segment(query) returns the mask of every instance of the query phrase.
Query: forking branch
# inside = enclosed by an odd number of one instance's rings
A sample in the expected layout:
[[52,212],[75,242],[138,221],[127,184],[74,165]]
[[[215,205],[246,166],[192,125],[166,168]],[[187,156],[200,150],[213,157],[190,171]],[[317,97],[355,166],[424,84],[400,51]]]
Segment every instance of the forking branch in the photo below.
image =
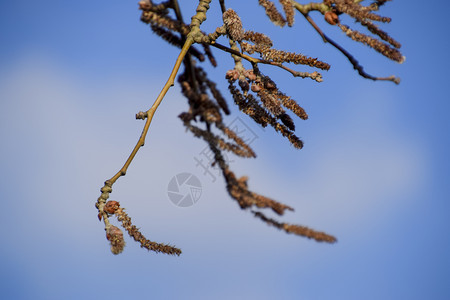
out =
[[[184,125],[194,136],[205,140],[214,155],[214,164],[220,168],[229,194],[243,210],[248,210],[258,219],[269,225],[286,232],[323,242],[333,243],[337,240],[334,236],[302,226],[280,222],[264,214],[267,209],[280,216],[294,208],[249,190],[247,176],[237,177],[224,159],[224,151],[243,157],[256,157],[255,152],[239,135],[224,124],[222,115],[230,113],[227,102],[208,75],[199,65],[207,57],[213,66],[217,64],[210,47],[230,54],[235,66],[226,73],[229,91],[237,107],[263,128],[269,126],[284,137],[297,149],[303,148],[303,141],[295,134],[295,124],[291,114],[303,120],[309,119],[307,113],[296,101],[282,92],[271,78],[259,71],[259,63],[281,68],[296,77],[309,78],[319,82],[323,81],[322,74],[317,71],[310,72],[293,70],[287,64],[303,65],[328,72],[330,65],[318,59],[301,54],[273,48],[272,39],[263,33],[245,30],[238,14],[231,8],[226,9],[225,0],[218,0],[222,14],[221,24],[214,32],[207,34],[200,29],[212,0],[199,0],[190,24],[185,24],[177,0],[167,0],[155,5],[152,0],[139,1],[139,7],[142,11],[141,20],[150,25],[153,32],[169,43],[181,49],[167,81],[150,109],[136,114],[136,119],[146,120],[138,141],[121,169],[110,179],[106,180],[96,203],[99,219],[104,221],[107,238],[110,242],[112,253],[117,254],[123,251],[125,243],[122,231],[110,223],[109,218],[114,215],[131,237],[146,249],[162,253],[180,255],[182,251],[176,247],[149,241],[132,222],[118,201],[109,200],[113,185],[120,177],[124,176],[140,148],[144,145],[154,114],[177,77],[183,94],[188,100],[190,110],[178,115]],[[330,43],[348,58],[353,66],[362,77],[374,80],[385,80],[400,83],[396,76],[380,77],[369,75],[352,55],[323,32],[308,14],[314,11],[320,12],[329,24],[338,26],[352,40],[363,43],[390,59],[401,63],[405,60],[398,50],[400,44],[376,26],[374,22],[390,23],[390,19],[374,13],[388,0],[377,0],[366,6],[360,0],[324,0],[318,3],[301,4],[293,0],[279,0],[283,13],[279,11],[274,3],[268,0],[257,0],[271,22],[278,26],[293,26],[295,11],[300,12],[326,42]],[[346,15],[359,23],[376,37],[369,36],[340,23],[340,15]],[[229,47],[217,42],[220,37],[228,41]],[[183,61],[185,66],[184,72],[178,74]],[[195,44],[202,46],[204,53],[197,49]],[[249,70],[244,67],[245,61],[250,64]],[[212,132],[213,126],[219,134]]]
[[[108,239],[109,241],[120,239],[118,240],[123,240],[123,235],[115,229],[115,235],[112,234],[110,228],[113,228],[108,219],[108,212],[105,208],[109,195],[112,191],[112,187],[119,177],[126,175],[127,170],[140,148],[144,145],[146,136],[148,132],[151,122],[156,111],[167,92],[174,84],[177,73],[189,49],[194,42],[193,34],[194,36],[196,30],[192,30],[188,35],[177,59],[174,67],[166,83],[150,109],[140,116],[146,120],[143,130],[137,143],[123,166],[111,179],[107,180],[101,190],[102,194],[98,199],[96,205],[99,211],[99,219],[103,218]],[[198,12],[195,17],[196,23],[193,18],[192,26],[196,26],[198,28],[206,18],[202,12]],[[120,243],[119,247],[111,242],[111,246],[112,252],[116,254],[122,252],[123,250],[124,243]],[[199,8],[209,4],[210,0],[200,1]],[[181,254],[181,251],[175,251],[174,254]],[[116,209],[111,213],[117,213]],[[131,226],[131,219],[129,219],[130,224]]]

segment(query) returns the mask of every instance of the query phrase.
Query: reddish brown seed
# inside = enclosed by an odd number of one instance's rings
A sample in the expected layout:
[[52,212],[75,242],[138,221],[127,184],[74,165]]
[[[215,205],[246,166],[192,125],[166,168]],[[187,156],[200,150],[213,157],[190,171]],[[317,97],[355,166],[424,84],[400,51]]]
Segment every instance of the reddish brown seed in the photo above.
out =
[[335,12],[331,11],[327,11],[324,16],[324,17],[326,21],[327,22],[332,25],[337,25],[335,24],[339,23],[339,18],[337,14]]
[[106,235],[107,239],[111,241],[113,239],[123,239],[123,234],[121,230],[117,227],[112,225],[106,229]]
[[104,209],[104,211],[110,214],[114,214],[115,212],[120,206],[119,202],[115,201],[108,201],[105,206]]

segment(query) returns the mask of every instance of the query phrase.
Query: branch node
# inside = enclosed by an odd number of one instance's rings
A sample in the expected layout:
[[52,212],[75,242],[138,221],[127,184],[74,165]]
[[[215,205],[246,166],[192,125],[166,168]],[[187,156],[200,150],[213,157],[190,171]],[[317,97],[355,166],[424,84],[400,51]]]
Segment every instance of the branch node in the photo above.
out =
[[140,119],[145,120],[143,119],[147,118],[147,112],[146,112],[141,111],[136,114],[136,119]]

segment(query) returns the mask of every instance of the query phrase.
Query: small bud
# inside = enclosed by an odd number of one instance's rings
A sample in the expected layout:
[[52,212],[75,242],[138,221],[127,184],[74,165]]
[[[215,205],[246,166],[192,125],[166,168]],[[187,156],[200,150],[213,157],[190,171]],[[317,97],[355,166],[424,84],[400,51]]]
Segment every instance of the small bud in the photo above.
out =
[[149,10],[151,7],[149,2],[147,1],[139,1],[138,3],[140,11],[141,10]]
[[252,91],[256,93],[260,91],[261,89],[261,87],[260,86],[256,84],[252,84],[251,89]]
[[247,70],[246,77],[251,81],[255,81],[257,77],[256,76],[253,71],[254,70],[249,70],[248,72]]
[[100,213],[99,212],[98,217],[99,221],[103,220],[102,219],[102,214]]
[[142,111],[141,111],[137,113],[135,117],[136,119],[140,119],[144,120],[147,116],[147,113]]
[[115,212],[120,206],[119,202],[115,201],[108,201],[105,206],[104,209],[104,211],[110,214],[114,214]]
[[233,69],[232,70],[228,70],[226,73],[226,79],[230,80],[234,80],[233,81],[238,79],[239,75],[237,71]]
[[335,12],[331,11],[327,11],[324,16],[324,17],[326,21],[327,22],[332,25],[337,25],[335,24],[339,23],[339,18],[337,14]]

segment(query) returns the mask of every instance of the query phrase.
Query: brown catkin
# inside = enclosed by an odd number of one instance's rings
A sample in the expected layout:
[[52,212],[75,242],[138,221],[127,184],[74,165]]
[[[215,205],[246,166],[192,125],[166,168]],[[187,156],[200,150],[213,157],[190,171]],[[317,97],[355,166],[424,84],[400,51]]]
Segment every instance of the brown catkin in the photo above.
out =
[[261,101],[264,107],[269,111],[276,117],[277,117],[285,112],[283,108],[282,109],[281,104],[277,98],[266,90],[262,88],[257,94]]
[[319,242],[324,242],[333,243],[337,241],[335,237],[325,233],[314,230],[304,226],[297,225],[279,222],[271,218],[266,217],[263,213],[259,212],[252,211],[255,217],[260,219],[269,225],[273,226],[288,233],[296,234],[297,235],[306,237],[312,239],[314,239]]
[[252,42],[260,49],[264,49],[272,47],[273,43],[271,39],[266,35],[262,33],[256,32],[249,30],[250,31],[245,31],[243,39],[244,40]]
[[361,33],[355,30],[350,29],[347,25],[339,24],[339,26],[344,33],[348,36],[355,41],[360,42],[372,48],[383,55],[391,59],[400,63],[404,62],[404,56],[396,49],[391,47],[387,44],[380,41],[376,39]]
[[232,81],[229,81],[229,89],[234,99],[240,110],[248,115],[257,123],[264,127],[270,125],[278,132],[283,136],[287,138],[295,148],[300,149],[303,147],[303,142],[292,132],[288,126],[281,124],[277,122],[276,118],[270,115],[265,108],[260,106],[258,102],[250,93],[245,96],[234,86]]
[[371,22],[369,21],[362,21],[361,24],[367,28],[370,32],[378,36],[383,40],[386,41],[394,47],[396,48],[400,48],[401,46],[401,44],[395,40],[377,26]]
[[266,14],[269,18],[274,24],[279,26],[282,27],[286,24],[286,21],[279,11],[277,9],[275,5],[272,1],[266,0],[259,0],[259,5],[263,6],[265,10]]
[[241,42],[244,36],[244,33],[241,20],[237,14],[232,8],[229,9],[223,13],[223,21],[227,29],[227,32],[231,39],[238,42]]
[[285,95],[279,95],[279,96],[284,107],[285,107],[291,111],[300,118],[304,120],[308,119],[308,116],[306,112],[296,101]]
[[[177,36],[171,32],[160,26],[156,24],[151,24],[151,27],[152,31],[170,44],[175,46],[181,49],[183,45],[183,41]],[[192,45],[189,50],[189,53],[197,58],[201,62],[205,60],[205,58],[203,54],[194,47]]]
[[108,241],[109,239],[111,247],[111,252],[116,255],[121,253],[124,249],[125,245],[125,243],[122,231],[118,228],[118,227],[111,225],[106,228],[106,236]]
[[122,224],[122,226],[134,240],[139,242],[142,247],[152,251],[159,252],[172,255],[181,255],[181,250],[175,247],[169,245],[153,242],[145,238],[145,237],[139,230],[136,226],[132,224],[131,219],[122,208],[116,210],[115,214],[117,218]]
[[286,62],[290,62],[290,63],[307,65],[313,67],[319,68],[325,70],[330,70],[330,65],[315,58],[311,58],[304,55],[290,52],[286,52],[281,50],[271,49],[266,49],[262,54],[263,59],[281,63]]
[[155,24],[165,28],[172,31],[178,32],[184,35],[187,35],[190,31],[190,29],[188,25],[182,24],[180,22],[173,19],[168,16],[164,16],[158,15],[158,14],[151,11],[143,11],[141,17],[141,21],[148,24]]
[[279,1],[283,7],[286,17],[286,21],[287,21],[289,27],[292,27],[294,23],[294,18],[295,14],[293,1],[291,0],[279,0]]
[[363,6],[359,3],[356,3],[352,0],[325,0],[324,3],[330,6],[334,3],[334,7],[338,12],[347,14],[354,18],[358,21],[369,20],[385,22],[389,22],[392,20],[389,18],[380,16],[371,12],[371,9]]

